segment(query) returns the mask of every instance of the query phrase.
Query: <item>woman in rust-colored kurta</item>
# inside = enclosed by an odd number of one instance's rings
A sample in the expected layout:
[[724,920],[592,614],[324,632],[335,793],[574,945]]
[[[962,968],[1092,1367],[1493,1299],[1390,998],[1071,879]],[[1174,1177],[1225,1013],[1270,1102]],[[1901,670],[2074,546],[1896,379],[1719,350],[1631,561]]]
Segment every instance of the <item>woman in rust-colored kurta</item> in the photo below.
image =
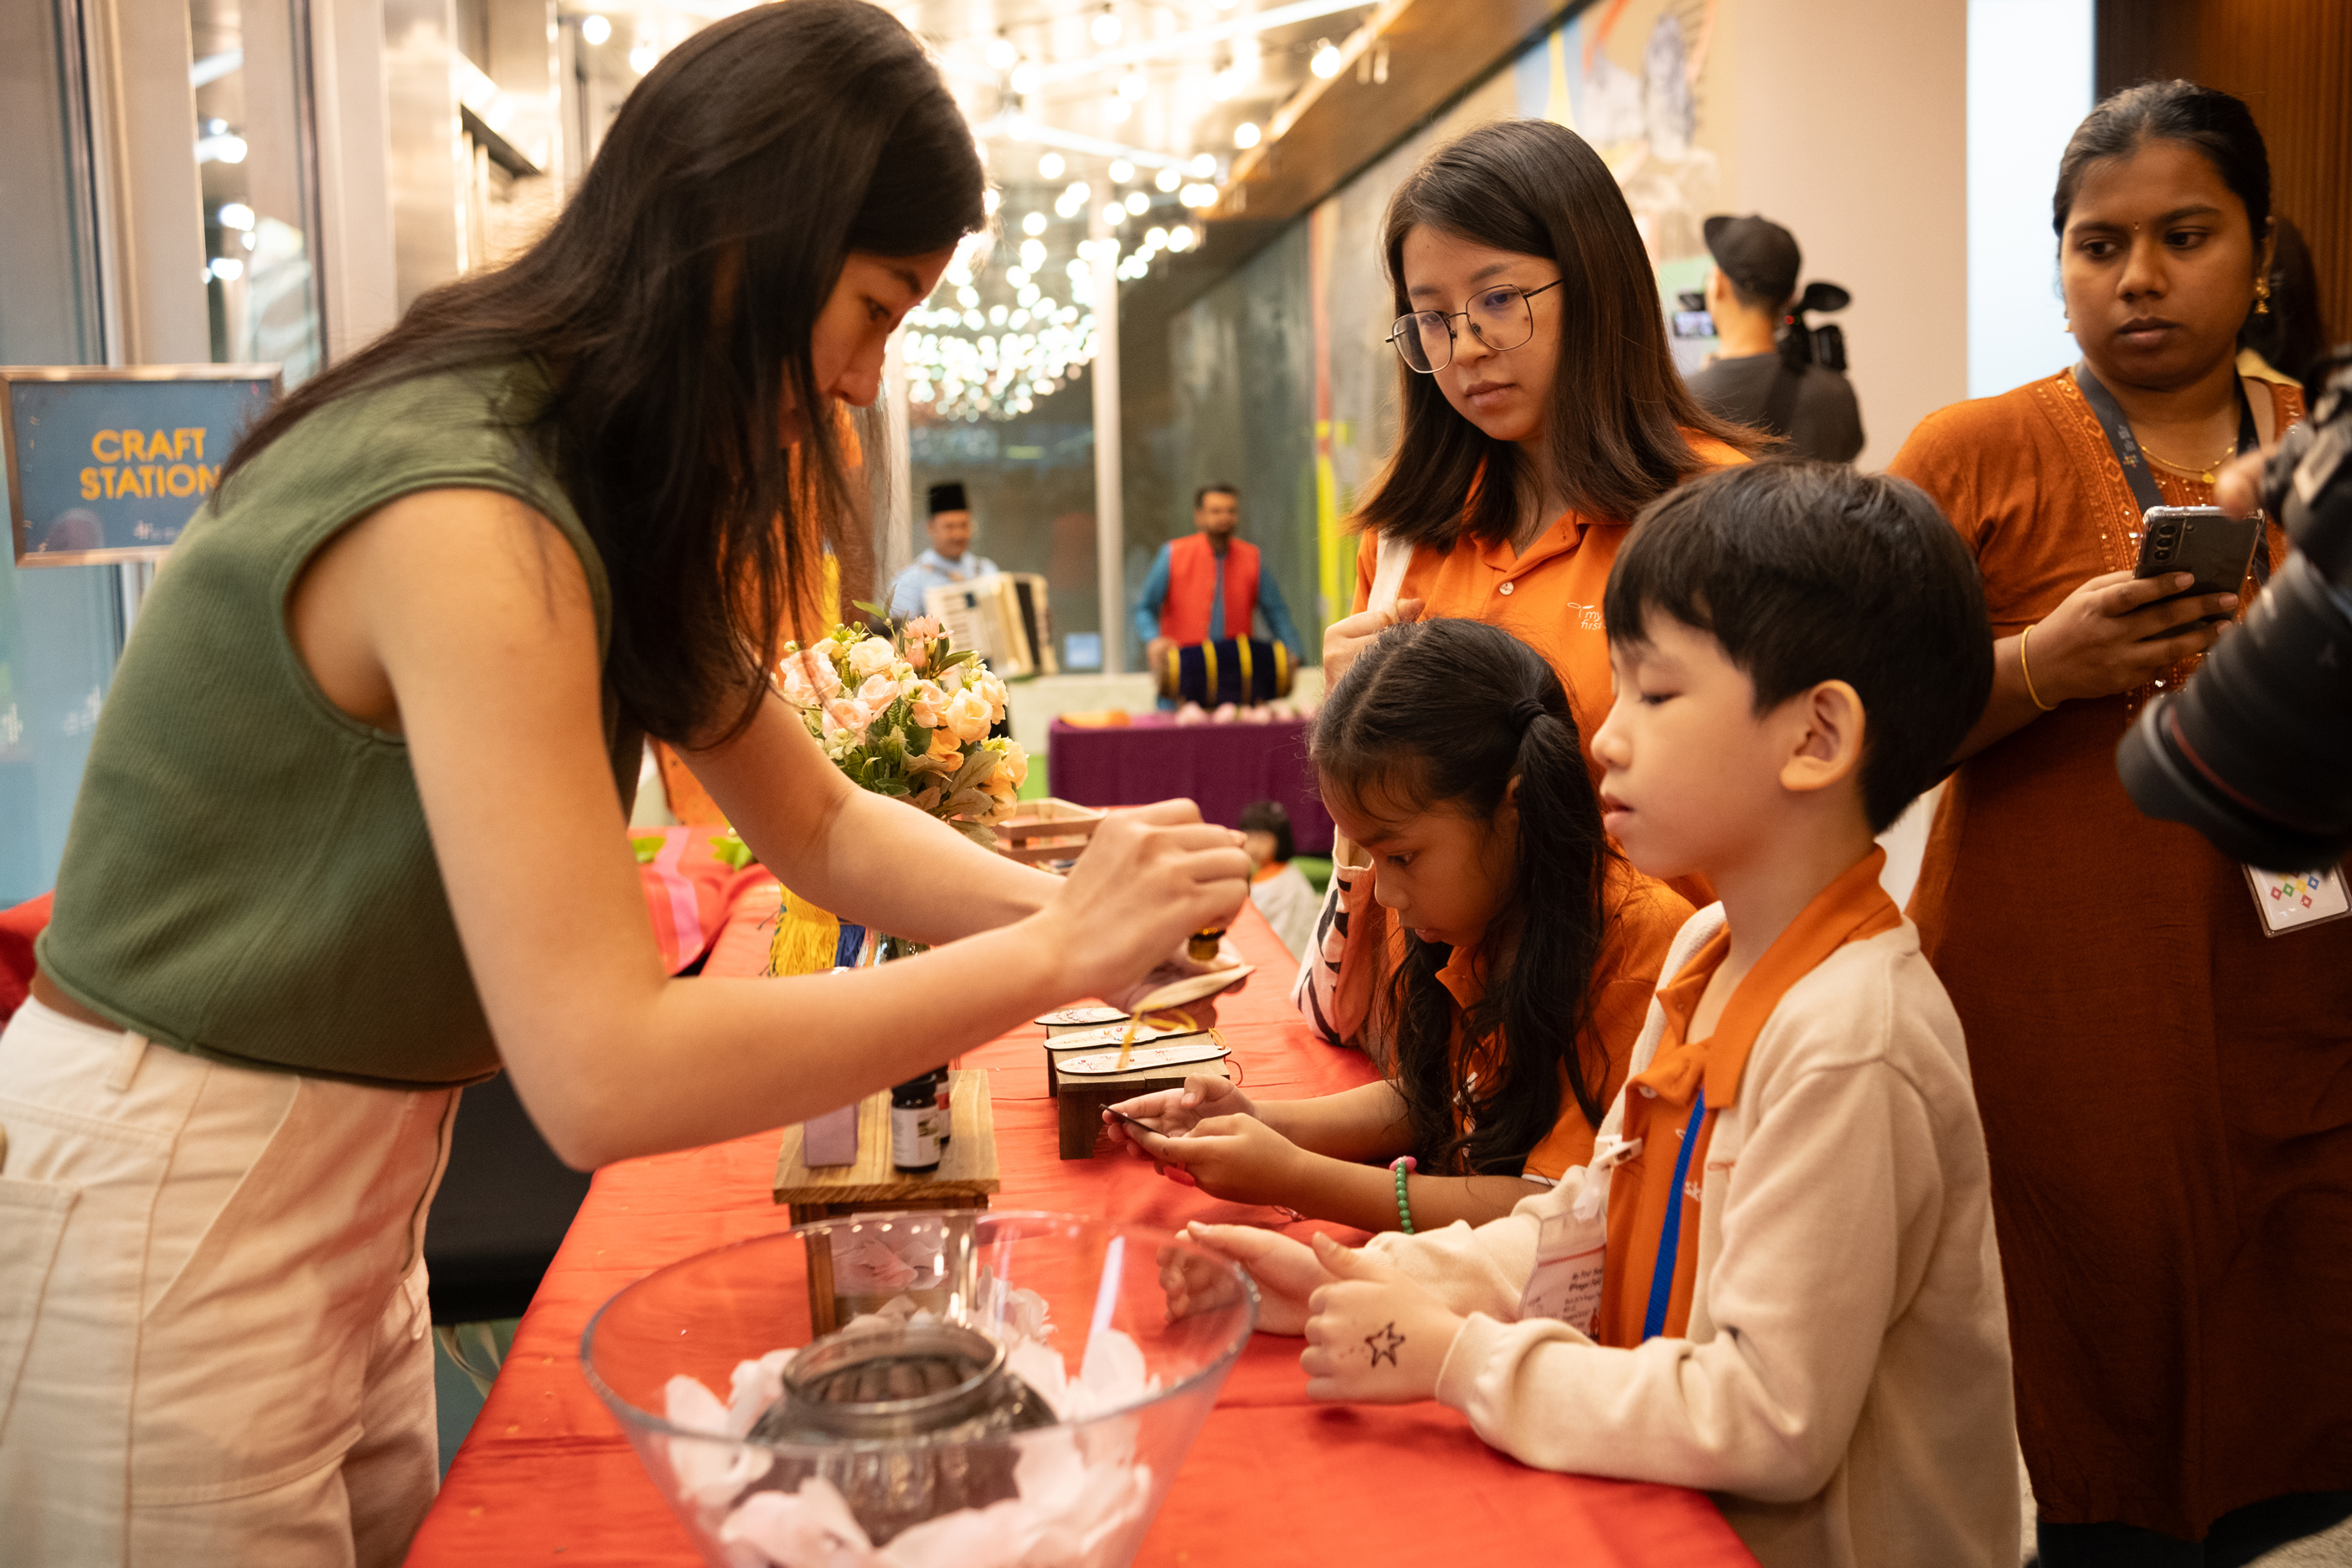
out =
[[[1933,495],[1979,558],[2005,683],[2017,681],[2015,639],[2027,629],[2034,707],[1995,692],[2031,720],[1968,755],[1940,803],[1910,912],[1964,1023],[1990,1154],[2016,1365],[2018,1421],[2052,1563],[2053,1524],[2116,1540],[2147,1531],[2197,1542],[2226,1513],[2272,1498],[2352,1487],[2352,921],[2266,937],[2241,868],[2189,827],[2142,816],[2117,781],[2116,746],[2146,701],[2189,677],[2196,658],[2143,669],[2139,684],[2101,693],[2064,639],[2091,579],[2135,566],[2141,508],[2074,375],[2064,373],[1926,419],[1892,466]],[[2110,388],[2141,376],[2165,335],[2129,324],[2158,316],[2198,329],[2196,244],[2151,250],[2159,216],[2198,204],[2155,183],[2134,193],[2085,177],[2068,227],[2064,273],[2074,331]],[[2247,406],[2265,439],[2303,416],[2295,388],[2246,383]],[[2084,257],[2084,270],[2125,268],[2124,281],[2076,276],[2076,233],[2098,209],[2119,212],[2109,244],[2139,251]],[[2251,276],[2217,307],[2210,354],[2225,356],[2253,293]],[[2164,398],[2133,397],[2142,446],[2195,454],[2188,437],[2145,418]],[[2151,464],[2167,505],[2210,504],[2210,483]],[[2227,370],[2211,380],[2221,453],[2239,414]],[[2274,521],[2266,544],[2274,567],[2289,548]],[[2147,232],[2126,222],[2134,200],[2147,206]]]

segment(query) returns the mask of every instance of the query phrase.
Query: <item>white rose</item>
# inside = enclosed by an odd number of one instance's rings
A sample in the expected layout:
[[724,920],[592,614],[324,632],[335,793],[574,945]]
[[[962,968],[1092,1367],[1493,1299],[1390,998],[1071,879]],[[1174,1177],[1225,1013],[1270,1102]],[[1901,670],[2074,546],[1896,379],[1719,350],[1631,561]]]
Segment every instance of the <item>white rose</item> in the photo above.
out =
[[868,637],[851,647],[848,656],[849,668],[861,680],[887,672],[898,657],[889,640],[879,637]]
[[945,727],[950,730],[960,742],[969,744],[984,739],[994,721],[989,704],[974,691],[959,690],[950,698],[943,716]]

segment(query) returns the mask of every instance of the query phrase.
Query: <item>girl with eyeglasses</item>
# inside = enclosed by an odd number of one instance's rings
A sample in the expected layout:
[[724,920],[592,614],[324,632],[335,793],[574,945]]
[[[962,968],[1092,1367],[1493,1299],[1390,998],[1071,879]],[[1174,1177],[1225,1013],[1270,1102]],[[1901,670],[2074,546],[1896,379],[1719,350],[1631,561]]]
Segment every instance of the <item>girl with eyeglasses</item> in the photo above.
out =
[[1474,618],[1508,630],[1536,648],[1561,678],[1580,734],[1596,731],[1612,703],[1601,592],[1631,520],[1651,500],[1685,479],[1748,459],[1763,438],[1709,414],[1688,392],[1672,360],[1655,279],[1631,211],[1606,164],[1580,137],[1558,124],[1527,119],[1489,124],[1433,152],[1393,194],[1384,222],[1383,258],[1399,314],[1389,339],[1400,357],[1402,426],[1394,451],[1354,517],[1362,531],[1352,613],[1326,632],[1325,671],[1334,682],[1370,638],[1394,622],[1438,616]]

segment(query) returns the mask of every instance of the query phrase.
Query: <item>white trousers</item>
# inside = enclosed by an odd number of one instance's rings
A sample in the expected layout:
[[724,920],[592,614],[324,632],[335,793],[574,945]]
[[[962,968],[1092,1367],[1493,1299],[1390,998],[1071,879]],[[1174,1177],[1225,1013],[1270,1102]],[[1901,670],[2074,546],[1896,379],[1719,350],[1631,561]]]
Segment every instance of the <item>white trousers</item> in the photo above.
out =
[[432,1356],[422,1245],[425,1212],[445,1162],[457,1090],[401,1091],[220,1065],[75,1021],[28,1000],[0,1039],[0,1563],[86,1568],[283,1563],[321,1568],[398,1563],[432,1499],[437,1476]]

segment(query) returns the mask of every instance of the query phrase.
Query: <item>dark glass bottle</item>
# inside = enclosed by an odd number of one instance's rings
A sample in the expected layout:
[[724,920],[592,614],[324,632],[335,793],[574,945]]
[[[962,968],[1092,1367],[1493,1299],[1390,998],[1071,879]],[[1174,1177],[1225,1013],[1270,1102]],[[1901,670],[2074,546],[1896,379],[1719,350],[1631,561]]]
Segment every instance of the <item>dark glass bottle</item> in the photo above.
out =
[[890,1111],[892,1163],[898,1171],[921,1174],[937,1170],[945,1139],[940,1136],[940,1099],[933,1073],[928,1072],[892,1088]]

